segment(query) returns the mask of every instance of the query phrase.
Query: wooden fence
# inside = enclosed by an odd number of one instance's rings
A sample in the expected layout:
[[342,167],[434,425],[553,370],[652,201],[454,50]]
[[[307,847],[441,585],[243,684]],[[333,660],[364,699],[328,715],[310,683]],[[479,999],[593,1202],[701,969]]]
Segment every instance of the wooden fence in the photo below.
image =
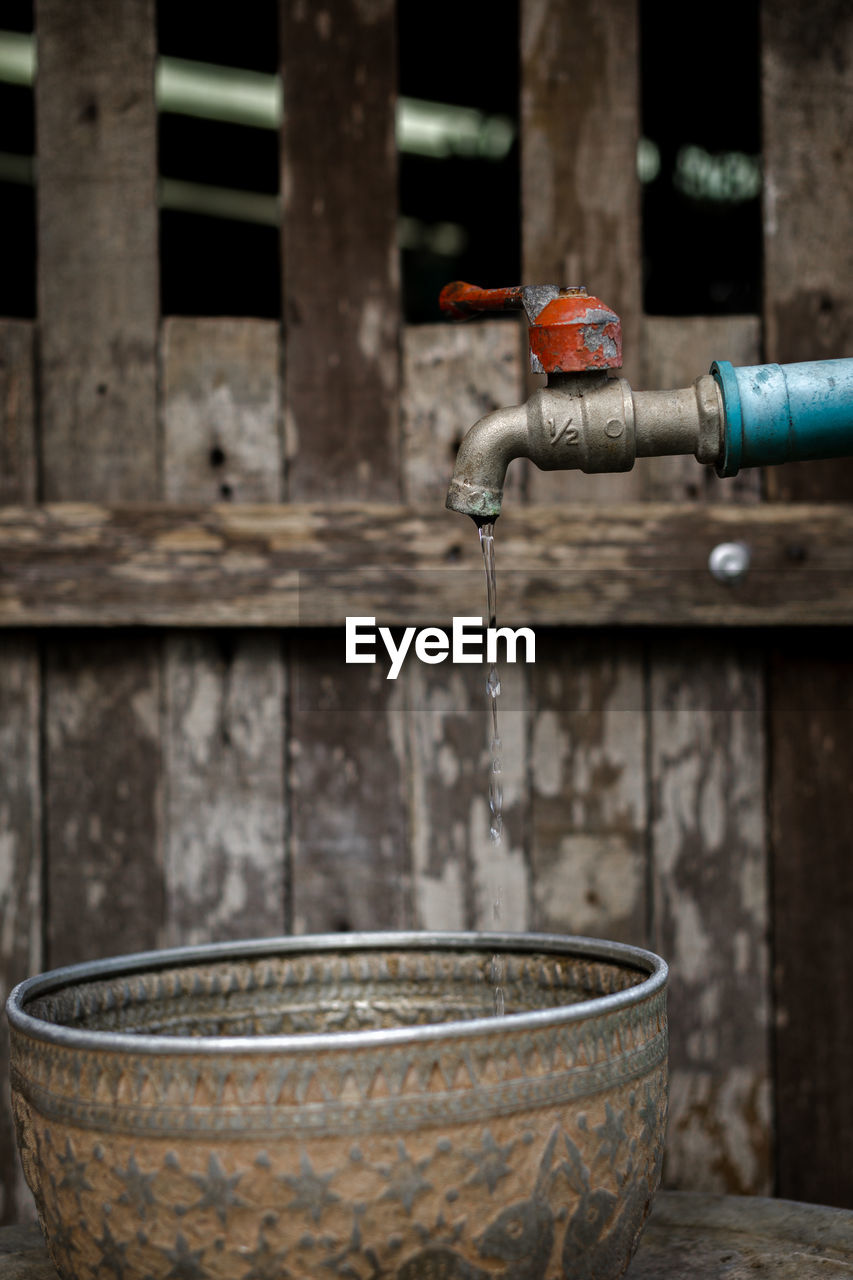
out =
[[[505,844],[494,854],[487,835],[483,715],[479,687],[451,668],[411,665],[392,683],[380,666],[346,668],[341,627],[346,613],[447,625],[452,612],[477,612],[480,587],[475,531],[440,505],[460,431],[488,409],[525,394],[519,336],[512,324],[402,327],[396,238],[394,3],[334,0],[317,22],[311,6],[282,1],[283,320],[160,318],[158,304],[154,0],[38,0],[38,320],[0,322],[0,647],[0,958],[4,987],[48,965],[183,942],[311,930],[490,926],[490,859],[504,885],[504,927],[578,932],[650,944],[671,961],[672,1092],[666,1180],[673,1187],[762,1192],[853,1206],[853,881],[849,855],[853,754],[851,467],[823,463],[717,484],[689,460],[647,460],[625,477],[516,474],[496,544],[506,619],[540,626],[536,666],[508,670],[505,717]],[[583,281],[623,315],[627,375],[639,386],[684,385],[717,357],[739,363],[848,355],[853,339],[852,12],[834,0],[763,0],[764,313],[759,317],[643,317],[636,149],[639,60],[636,0],[521,0],[523,255],[525,280]],[[754,569],[735,589],[714,582],[704,568],[712,545],[734,534],[754,545]],[[6,1222],[29,1213],[5,1108],[0,1148]]]

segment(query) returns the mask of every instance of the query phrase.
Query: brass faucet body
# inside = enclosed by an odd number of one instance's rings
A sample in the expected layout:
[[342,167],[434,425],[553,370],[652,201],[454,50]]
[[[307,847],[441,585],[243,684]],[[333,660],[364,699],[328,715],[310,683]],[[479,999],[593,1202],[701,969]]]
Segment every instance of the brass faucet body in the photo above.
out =
[[447,506],[484,524],[500,515],[506,469],[512,458],[527,457],[542,470],[576,469],[589,473],[629,471],[636,457],[691,454],[704,464],[717,464],[723,455],[725,414],[722,396],[716,380],[709,373],[698,377],[690,387],[675,390],[634,392],[625,379],[609,377],[605,371],[551,374],[548,385],[534,392],[523,405],[496,410],[473,425],[461,444],[447,498]]

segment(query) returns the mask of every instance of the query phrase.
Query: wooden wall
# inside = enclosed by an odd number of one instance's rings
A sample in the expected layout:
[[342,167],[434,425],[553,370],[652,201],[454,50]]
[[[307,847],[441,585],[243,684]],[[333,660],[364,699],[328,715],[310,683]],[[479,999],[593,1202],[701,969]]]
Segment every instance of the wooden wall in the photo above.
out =
[[[651,944],[671,962],[672,1092],[666,1180],[673,1187],[765,1193],[853,1206],[853,876],[850,871],[853,673],[847,630],[853,615],[849,465],[813,466],[719,483],[686,460],[650,460],[625,477],[516,474],[496,541],[508,621],[540,624],[536,666],[506,672],[504,845],[495,858],[488,840],[484,720],[478,672],[411,666],[393,683],[380,666],[345,668],[341,625],[347,612],[442,624],[474,607],[480,587],[475,532],[440,508],[457,438],[482,412],[524,394],[519,333],[507,324],[401,327],[396,215],[394,3],[339,0],[322,11],[282,0],[283,321],[165,318],[158,314],[154,1],[38,0],[38,320],[0,322],[0,624],[0,970],[4,987],[44,967],[146,947],[287,931],[491,926],[491,885],[502,882],[505,928],[578,932]],[[741,363],[850,354],[853,337],[849,67],[853,58],[853,16],[834,0],[799,6],[763,0],[765,308],[761,317],[643,317],[638,183],[638,30],[636,0],[521,0],[523,254],[525,279],[586,283],[623,315],[628,375],[640,386],[682,385],[719,357]],[[724,533],[753,542],[757,569],[734,590],[713,582],[703,566]],[[0,1135],[4,1222],[29,1214],[5,1108]],[[589,58],[571,58],[581,27]]]

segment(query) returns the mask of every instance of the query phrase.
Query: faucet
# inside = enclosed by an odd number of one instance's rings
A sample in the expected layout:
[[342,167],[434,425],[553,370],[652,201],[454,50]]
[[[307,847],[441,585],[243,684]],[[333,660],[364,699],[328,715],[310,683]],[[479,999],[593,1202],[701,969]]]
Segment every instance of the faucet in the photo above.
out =
[[588,473],[630,471],[636,457],[693,454],[701,464],[714,466],[719,476],[735,476],[742,467],[853,455],[853,359],[735,367],[726,361],[717,361],[689,387],[670,391],[633,391],[626,380],[609,375],[622,364],[621,322],[612,309],[584,289],[542,285],[489,289],[457,281],[442,289],[439,305],[450,318],[462,320],[482,311],[524,310],[527,316],[531,370],[547,375],[547,383],[520,405],[496,410],[472,425],[460,446],[445,505],[484,524],[500,515],[506,469],[514,458],[527,457],[543,470],[578,469]]

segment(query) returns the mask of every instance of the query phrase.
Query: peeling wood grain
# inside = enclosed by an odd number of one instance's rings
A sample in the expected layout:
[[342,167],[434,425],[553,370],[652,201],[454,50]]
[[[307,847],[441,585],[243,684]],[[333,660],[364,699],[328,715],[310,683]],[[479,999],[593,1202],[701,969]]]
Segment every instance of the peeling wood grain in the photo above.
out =
[[[853,201],[853,99],[850,92],[850,69],[853,58],[853,10],[842,0],[817,0],[806,8],[776,0],[761,0],[764,209],[764,270],[766,357],[777,362],[838,358],[853,351],[853,241],[847,233]],[[769,496],[776,499],[821,500],[853,496],[853,460],[789,464],[768,471]]]
[[164,497],[169,501],[196,503],[228,501],[253,503],[278,501],[282,495],[283,453],[280,440],[279,327],[274,320],[170,317],[163,322],[162,353],[164,444]]
[[[202,633],[167,636],[164,647],[164,849],[166,885],[165,945],[281,934],[285,923],[285,672],[280,636],[239,631],[228,634]],[[217,500],[226,494],[240,501],[275,502],[281,495],[282,463],[279,434],[279,351],[277,325],[263,320],[167,320],[163,337],[165,494],[175,500]]]
[[[113,507],[69,503],[36,508],[0,508],[0,627],[341,626],[346,615],[375,615],[381,623],[435,625],[436,618],[468,613],[481,594],[482,564],[472,529],[443,512],[385,505],[308,504],[204,507],[151,505]],[[765,504],[647,504],[585,509],[515,506],[500,521],[501,620],[506,625],[657,625],[662,626],[847,625],[853,617],[853,513],[847,505]],[[747,577],[734,587],[715,581],[706,566],[716,543],[738,538],[749,544],[753,560]]]
[[31,503],[37,500],[37,468],[35,435],[34,342],[34,330],[31,322],[16,320],[0,320],[0,503]]
[[[850,895],[850,780],[853,775],[853,736],[849,730],[853,673],[849,645],[817,633],[774,646],[770,669],[769,748],[772,762],[771,793],[774,905],[774,980],[778,1022],[775,1042],[778,1089],[778,1191],[784,1194],[853,1208],[853,1113],[849,1066],[853,1057],[853,947],[850,942],[853,905]],[[853,10],[838,0],[820,0],[806,9],[766,0],[762,4],[762,48],[765,199],[765,299],[768,359],[783,361],[831,358],[849,354],[853,346],[853,246],[848,232],[853,186],[851,67],[853,63]],[[838,503],[853,498],[853,461],[838,460],[775,468],[769,478],[772,496],[789,500]]]
[[155,370],[158,317],[156,108],[154,102],[155,0],[116,5],[97,0],[80,0],[71,7],[62,0],[40,0],[37,17],[38,74],[35,89],[38,148],[38,298],[44,493],[48,500],[85,496],[116,500],[152,499],[159,495]]
[[[636,0],[619,0],[604,7],[591,0],[521,0],[521,139],[524,282],[583,286],[614,309],[622,320],[624,376],[635,381],[640,364],[641,282],[640,195],[636,169],[636,151],[639,134],[639,38]],[[590,503],[625,501],[640,495],[638,474],[586,476],[568,473],[543,473],[530,469],[530,493],[533,500]]]
[[633,638],[583,637],[557,630],[540,635],[536,665],[531,671],[531,851],[536,927],[543,930],[597,936],[636,943],[644,941],[646,917],[646,841],[645,718],[642,644]]
[[415,663],[406,673],[407,716],[411,798],[410,832],[414,880],[415,923],[421,929],[467,928],[525,930],[530,924],[530,876],[525,849],[527,841],[527,693],[525,672],[518,666],[501,665],[502,692],[499,707],[502,747],[503,837],[499,846],[492,844],[489,832],[488,786],[491,755],[487,738],[485,671],[478,668],[432,668]]
[[282,1],[280,10],[284,119],[281,137],[283,186],[283,310],[287,392],[288,455],[293,458],[288,486],[291,498],[319,497],[324,491],[344,499],[370,495],[374,501],[399,497],[399,452],[398,423],[400,299],[396,234],[397,178],[395,130],[395,21],[393,0],[378,0],[367,8],[353,0],[341,0],[319,20],[313,6]]
[[[651,870],[656,889],[652,922],[654,943],[671,962],[671,1104],[666,1179],[674,1187],[757,1192],[772,1185],[772,1097],[767,1029],[767,908],[733,916],[731,894],[746,899],[744,876],[760,891],[768,879],[763,766],[763,669],[753,652],[721,648],[718,639],[694,637],[679,643],[651,638],[648,654],[652,709],[650,776],[656,807],[650,833]],[[759,322],[751,317],[649,319],[645,345],[646,374],[652,386],[685,385],[719,357],[744,365],[758,361]],[[733,484],[720,480],[690,459],[651,459],[645,482],[651,495],[741,506],[760,498],[760,473],[746,472]],[[751,542],[746,525],[732,536]],[[731,826],[721,847],[722,823]],[[706,963],[700,957],[703,944],[710,954]]]
[[670,1046],[671,1102],[665,1178],[668,1186],[745,1194],[763,1193],[772,1187],[772,1109],[769,1050],[769,921],[764,802],[764,707],[760,656],[751,648],[718,641],[712,648],[702,637],[656,647],[656,661],[651,670],[651,761],[654,792],[652,820],[655,947],[672,966],[669,1002],[673,1033]]
[[121,632],[77,641],[56,639],[46,648],[46,678],[49,701],[46,746],[45,822],[48,854],[48,963],[53,966],[151,948],[157,944],[165,910],[161,843],[160,706],[159,669],[144,642]]
[[[35,636],[0,636],[0,998],[3,1002],[14,984],[42,968],[42,808],[39,739],[41,687],[39,649]],[[36,456],[33,369],[33,325],[22,321],[1,321],[0,326],[0,502],[32,503],[36,497]],[[35,1218],[35,1205],[24,1181],[17,1153],[9,1101],[7,1026],[4,1018],[0,1027],[0,1224]]]
[[[635,160],[639,128],[638,15],[634,0],[602,7],[587,0],[521,0],[521,122],[524,281],[585,286],[621,316],[626,377],[635,382],[640,359],[641,276],[639,188]],[[531,744],[530,853],[534,886],[534,919],[539,927],[642,939],[645,919],[643,723],[640,650],[620,644],[595,645],[560,632],[546,639],[531,677],[530,718]],[[603,506],[642,494],[642,471],[612,476],[541,472],[529,468],[526,491],[533,502],[557,502],[570,523],[583,506],[594,521]],[[576,573],[563,574],[556,571],[523,584],[519,610],[525,620],[545,621],[540,611],[549,594],[548,620],[564,627],[595,620]],[[567,528],[558,517],[547,541],[535,543],[535,554],[549,556],[564,544]],[[501,563],[505,599],[516,587],[502,518]],[[599,621],[626,621],[638,582],[633,574],[626,598]],[[616,580],[603,567],[587,581],[608,595]],[[579,551],[577,565],[584,577],[596,556],[592,549]],[[629,712],[615,710],[633,686]],[[605,544],[614,526],[603,523],[599,534]]]
[[[469,802],[469,847],[472,859],[475,914],[473,923],[475,928],[514,932],[529,929],[531,918],[531,878],[528,852],[529,788],[526,751],[529,705],[527,672],[524,668],[503,663],[498,667],[502,689],[499,706],[499,726],[501,741],[501,776],[503,832],[498,845],[491,841],[488,792],[491,758],[488,731],[484,732],[486,748],[481,757],[479,795],[475,790]],[[488,724],[484,705],[483,724]]]
[[[707,373],[713,360],[726,360],[737,366],[760,363],[761,326],[757,316],[696,317],[646,317],[643,326],[642,344],[643,358],[642,387],[650,389],[665,389],[688,386],[701,374]],[[712,467],[700,466],[692,455],[639,459],[637,466],[643,498],[653,501],[755,502],[760,500],[762,475],[758,469],[747,469],[730,479],[720,479]]]
[[[122,6],[87,0],[69,6],[58,0],[41,0],[37,14],[38,74],[35,93],[39,151],[38,216],[39,395],[44,496],[51,500],[142,501],[160,496],[156,391],[158,309],[156,112],[154,98],[155,6],[152,0]],[[153,946],[158,939],[163,903],[160,837],[160,650],[152,637],[54,637],[47,642],[45,668],[48,925],[48,962],[59,963]]]
[[293,854],[293,924],[296,932],[321,931],[331,932],[405,927],[411,920],[411,892],[405,807],[405,730],[402,682],[386,682],[384,669],[378,665],[345,666],[342,632],[308,632],[301,639],[300,660],[292,668],[290,765]]
[[[442,508],[462,437],[477,420],[495,409],[520,402],[523,397],[522,349],[517,325],[498,321],[482,321],[462,327],[445,324],[407,326],[403,332],[403,383],[401,399],[402,456],[404,495],[408,503],[428,511]],[[507,472],[507,501],[517,501],[520,468],[516,465]]]
[[[41,851],[42,796],[40,787],[39,746],[40,675],[37,645],[33,638],[2,636],[0,642],[0,998],[4,1002],[14,984],[43,969],[41,912],[43,905]],[[0,1034],[0,1199],[0,1223],[34,1219],[36,1210],[20,1168],[9,1106],[8,1053],[8,1030],[4,1017]]]
[[850,763],[853,714],[853,673],[848,636],[803,635],[778,638],[772,648],[770,670],[772,777],[770,791],[772,843],[775,854],[773,884],[774,916],[775,1057],[778,1094],[778,1183],[788,1197],[847,1207],[853,1205],[853,1099],[849,1085],[853,1053],[853,879],[851,875],[850,813],[853,808],[853,770]]
[[[310,5],[280,3],[280,22],[285,114],[282,132],[284,355],[289,498],[325,504],[333,520],[334,503],[398,501],[402,497],[398,407],[400,380],[400,289],[396,223],[397,198],[395,5],[392,0],[344,0],[318,15]],[[293,919],[298,931],[400,926],[411,918],[405,764],[398,745],[405,739],[398,702],[400,692],[377,667],[346,667],[341,633],[292,637],[289,778],[292,797]],[[350,609],[321,575],[301,574],[298,609],[304,623],[321,600],[331,603],[331,615],[319,620],[339,626]],[[380,522],[365,525],[367,544],[352,554],[369,559],[387,532]],[[359,562],[352,558],[347,572],[351,577]]]
[[[405,669],[410,805],[410,830],[414,883],[414,908],[417,927],[440,929],[469,927],[523,929],[529,924],[529,873],[525,854],[527,794],[526,761],[526,676],[522,667],[501,666],[500,718],[503,752],[504,837],[499,847],[493,846],[489,832],[488,783],[491,758],[488,748],[485,668],[410,665]],[[521,399],[521,353],[517,326],[488,322],[462,328],[435,324],[404,331],[403,468],[408,503],[423,512],[441,511],[460,436],[473,422],[500,405]],[[486,612],[486,589],[481,563],[470,576],[465,612],[475,616]],[[466,521],[449,529],[459,539],[458,555],[480,554],[475,526]],[[431,623],[451,627],[451,615],[441,614],[437,595],[433,597]],[[507,489],[517,495],[519,473]],[[500,900],[497,922],[493,904]]]
[[0,646],[0,758],[3,762],[0,802],[0,952],[3,958],[2,983],[6,993],[17,982],[37,971],[41,961],[41,806],[38,752],[39,708],[38,654],[28,637],[1,637]]
[[235,633],[231,636],[185,635],[170,638],[166,649],[164,718],[166,905],[165,946],[282,934],[285,920],[284,673],[278,636]]

